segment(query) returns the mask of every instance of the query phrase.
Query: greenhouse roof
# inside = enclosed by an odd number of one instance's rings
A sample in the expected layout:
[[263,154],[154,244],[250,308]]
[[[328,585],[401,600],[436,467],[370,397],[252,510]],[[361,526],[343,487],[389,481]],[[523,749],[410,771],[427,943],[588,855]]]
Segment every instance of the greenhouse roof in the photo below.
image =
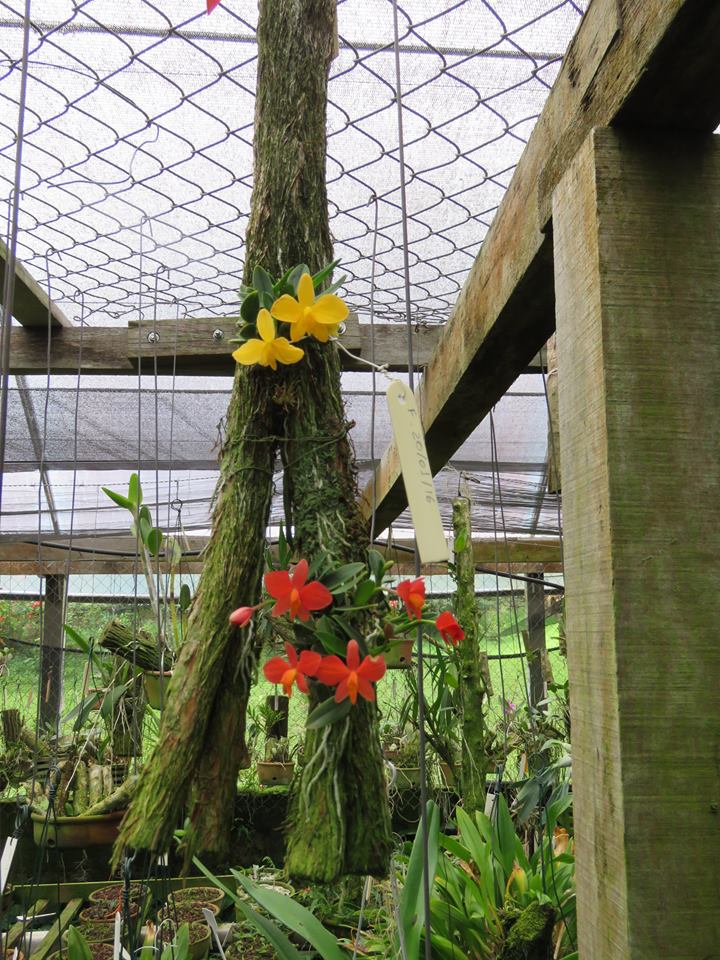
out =
[[[231,316],[236,312],[252,180],[256,3],[226,0],[208,17],[201,0],[33,0],[18,258],[74,325],[119,326],[129,321]],[[488,229],[587,3],[558,0],[435,2],[412,0],[399,7],[412,324],[441,324],[446,320]],[[103,485],[122,489],[129,471],[140,466],[151,504],[157,496],[161,521],[180,505],[187,529],[206,529],[216,474],[215,461],[229,389],[227,378],[50,376],[17,377],[11,391],[2,534],[18,538],[124,530],[125,518],[99,491]],[[388,0],[345,0],[338,5],[339,54],[330,70],[327,167],[331,227],[346,282],[342,291],[364,324],[372,301],[377,323],[406,323],[392,5]],[[489,420],[482,424],[436,481],[445,522],[462,476],[471,484],[477,530],[527,534],[558,532],[558,504],[545,495],[548,416],[543,375],[523,375]],[[382,375],[376,377],[377,399],[370,374],[345,373],[344,382],[362,483],[390,438]],[[0,46],[6,67],[0,85],[5,107],[0,144],[0,177],[10,198],[13,179],[22,28],[21,5],[2,4]],[[281,520],[281,474],[272,519]]]

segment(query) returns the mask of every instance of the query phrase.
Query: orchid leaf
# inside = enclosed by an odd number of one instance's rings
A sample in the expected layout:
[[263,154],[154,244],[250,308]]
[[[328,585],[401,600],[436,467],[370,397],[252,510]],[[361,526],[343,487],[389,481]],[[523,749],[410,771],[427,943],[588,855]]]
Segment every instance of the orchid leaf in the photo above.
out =
[[117,505],[131,512],[134,512],[134,505],[128,498],[105,487],[102,487],[102,491]]
[[290,897],[255,883],[238,871],[231,871],[239,883],[262,908],[312,945],[324,960],[347,960],[347,954],[340,949],[336,937],[321,924],[310,911]]
[[332,698],[328,698],[316,707],[310,714],[305,727],[309,730],[317,729],[331,724],[347,716],[350,712],[352,705],[348,698],[338,703]]

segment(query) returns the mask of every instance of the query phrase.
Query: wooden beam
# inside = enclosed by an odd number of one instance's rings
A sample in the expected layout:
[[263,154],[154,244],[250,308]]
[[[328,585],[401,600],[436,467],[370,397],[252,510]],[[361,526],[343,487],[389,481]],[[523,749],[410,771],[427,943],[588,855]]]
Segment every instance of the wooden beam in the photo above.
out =
[[[15,285],[13,309],[13,315],[18,322],[28,329],[38,328],[47,331],[49,314],[51,328],[69,327],[71,323],[54,303],[49,307],[48,295],[33,278],[22,264],[16,262],[15,273]],[[6,244],[0,240],[0,290],[4,284],[6,263],[8,253]]]
[[[94,544],[84,543],[82,537],[75,537],[70,558],[65,547],[54,545],[41,545],[0,539],[0,574],[15,575],[47,575],[71,573],[134,573],[137,568],[131,537],[93,538]],[[535,569],[540,565],[555,571],[560,570],[561,552],[559,539],[541,540],[513,540],[498,542],[487,540],[475,540],[473,546],[475,564],[502,571],[518,571],[527,565]],[[401,566],[412,565],[412,541],[406,539],[396,540],[390,548],[378,546],[388,559],[392,559]],[[183,562],[183,573],[198,573],[202,568],[201,554],[207,542],[206,537],[190,537],[191,556]],[[437,566],[427,572],[445,572],[446,568]],[[160,572],[167,572],[167,567],[163,564]]]
[[[709,133],[720,123],[720,3],[708,0],[593,0],[568,50],[563,65],[433,357],[417,391],[431,468],[437,473],[474,430],[549,337],[555,327],[551,237],[546,230],[551,213],[551,194],[591,128],[623,120],[657,128],[687,127]],[[363,496],[364,510],[369,517],[373,500],[377,502],[376,530],[388,526],[406,506],[397,453],[393,444],[385,452],[374,477]]]
[[720,767],[718,763],[718,718],[720,714],[720,665],[715,596],[720,573],[718,476],[720,460],[720,334],[720,138],[682,135],[675,139],[623,134],[600,128],[583,147],[555,193],[553,209],[565,531],[567,644],[572,719],[579,955],[596,960],[711,957],[717,952],[720,932],[716,890],[720,881]]
[[[146,373],[154,372],[156,362],[158,373],[165,374],[215,376],[232,376],[234,365],[231,355],[233,347],[229,342],[236,334],[235,318],[188,318],[184,320],[137,324],[133,323],[126,327],[59,327],[52,332],[50,354],[50,371],[57,374],[136,375],[139,364]],[[342,343],[353,356],[341,352],[343,370],[365,371],[369,368],[360,361],[373,357],[373,338],[376,363],[387,364],[389,371],[407,371],[407,334],[403,325],[377,324],[372,335],[370,325],[360,323],[355,315],[351,315]],[[47,329],[13,328],[11,334],[10,375],[45,374],[48,368]],[[429,362],[442,333],[441,325],[413,327],[415,365],[423,367]],[[540,372],[544,357],[540,353],[528,363],[527,372]]]

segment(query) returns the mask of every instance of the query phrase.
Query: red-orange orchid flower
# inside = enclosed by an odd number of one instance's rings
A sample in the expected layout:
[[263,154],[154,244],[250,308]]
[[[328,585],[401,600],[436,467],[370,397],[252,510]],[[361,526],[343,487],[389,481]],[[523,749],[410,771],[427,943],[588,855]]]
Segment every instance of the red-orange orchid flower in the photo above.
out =
[[207,0],[207,14],[211,13],[219,4],[221,0]]
[[288,612],[291,620],[297,616],[301,621],[308,621],[311,612],[323,609],[332,603],[333,597],[329,590],[317,580],[307,583],[308,563],[303,559],[298,562],[291,577],[289,571],[272,571],[265,574],[265,586],[269,595],[276,600],[271,612],[274,617]]
[[398,584],[396,588],[396,592],[403,602],[409,617],[420,620],[425,600],[425,580],[421,577],[411,581],[404,581]]
[[445,641],[456,646],[458,642],[464,640],[465,634],[463,630],[452,613],[447,610],[438,616],[435,622],[436,627]]
[[358,694],[368,701],[375,701],[375,691],[372,684],[382,678],[387,670],[383,656],[374,657],[366,656],[361,664],[357,641],[351,639],[348,644],[345,663],[336,655],[323,657],[316,676],[320,683],[330,686],[336,686],[335,701],[340,702],[349,697],[352,704],[356,703]]
[[294,683],[304,694],[309,692],[307,677],[316,675],[322,659],[321,654],[311,651],[305,650],[301,652],[299,658],[295,648],[291,643],[285,643],[287,661],[280,657],[274,657],[264,665],[264,675],[271,683],[282,684],[286,696],[291,696]]

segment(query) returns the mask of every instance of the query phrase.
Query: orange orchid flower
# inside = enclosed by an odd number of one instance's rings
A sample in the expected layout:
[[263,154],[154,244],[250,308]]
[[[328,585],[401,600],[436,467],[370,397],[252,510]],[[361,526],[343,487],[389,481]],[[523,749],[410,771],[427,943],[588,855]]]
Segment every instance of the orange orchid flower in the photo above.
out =
[[435,625],[442,637],[446,642],[456,646],[458,642],[464,640],[465,634],[463,630],[452,613],[446,610],[436,618]]
[[221,0],[207,0],[207,14],[211,13],[219,4]]
[[307,583],[308,562],[302,558],[295,567],[291,578],[289,571],[272,571],[265,574],[264,582],[268,593],[276,602],[271,611],[273,616],[281,616],[288,611],[291,620],[297,617],[302,621],[308,621],[311,612],[323,609],[332,603],[333,597],[329,590],[317,580]]
[[291,643],[285,643],[287,661],[278,656],[271,659],[264,666],[264,674],[267,680],[276,684],[282,684],[286,696],[291,696],[294,683],[304,694],[309,692],[307,677],[316,675],[322,659],[321,654],[311,651],[305,650],[300,653],[299,658],[295,648]]
[[395,591],[405,605],[408,616],[420,620],[422,611],[425,601],[425,580],[421,577],[411,581],[404,581],[398,584]]
[[275,323],[267,309],[259,309],[256,323],[259,339],[249,339],[233,352],[232,356],[239,364],[250,365],[270,366],[273,370],[277,370],[277,364],[294,364],[303,358],[304,352],[301,348],[294,346],[284,337],[277,337]]
[[342,299],[333,294],[322,294],[316,300],[312,278],[309,273],[304,273],[299,280],[296,299],[288,294],[283,295],[272,304],[271,313],[277,319],[291,325],[292,331],[291,339],[296,342],[308,333],[321,342],[326,342],[337,333],[338,325],[348,317],[349,309]]
[[356,703],[358,694],[368,701],[375,701],[375,691],[372,684],[382,678],[387,670],[383,656],[373,657],[367,656],[360,662],[359,647],[356,640],[349,640],[345,663],[336,655],[323,657],[316,676],[319,682],[329,686],[337,686],[334,699],[338,703],[349,697],[352,704]]

